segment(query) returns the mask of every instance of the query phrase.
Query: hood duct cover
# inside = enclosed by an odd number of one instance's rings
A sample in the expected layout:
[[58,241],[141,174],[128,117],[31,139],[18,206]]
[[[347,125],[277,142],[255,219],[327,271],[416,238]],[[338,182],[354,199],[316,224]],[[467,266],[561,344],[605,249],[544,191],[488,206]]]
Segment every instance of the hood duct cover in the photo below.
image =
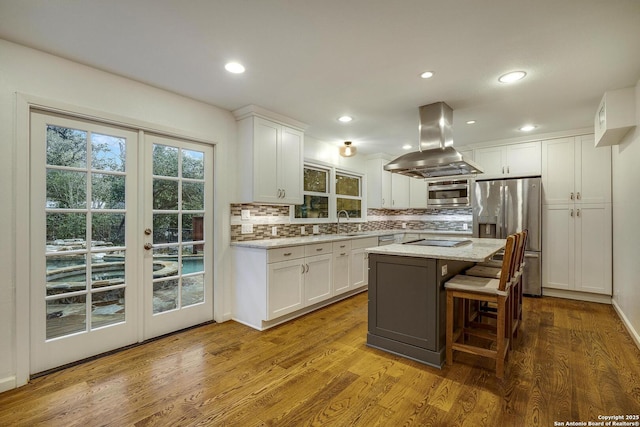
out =
[[434,178],[446,176],[467,175],[482,173],[482,168],[472,161],[464,158],[458,151],[453,148],[452,127],[453,111],[444,101],[420,107],[420,151],[409,153],[399,157],[384,166],[384,170],[416,178]]

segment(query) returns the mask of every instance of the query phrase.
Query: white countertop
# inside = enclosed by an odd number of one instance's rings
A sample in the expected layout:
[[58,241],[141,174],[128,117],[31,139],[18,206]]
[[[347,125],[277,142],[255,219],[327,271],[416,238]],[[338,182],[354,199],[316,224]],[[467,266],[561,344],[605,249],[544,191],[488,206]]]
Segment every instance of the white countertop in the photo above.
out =
[[440,238],[444,235],[455,235],[459,238],[470,238],[470,233],[452,232],[443,232],[428,230],[416,230],[402,229],[400,230],[383,230],[367,231],[345,234],[336,234],[314,235],[275,239],[253,240],[249,241],[231,242],[231,246],[265,249],[270,249],[308,244],[329,242],[363,238],[406,233],[411,234],[432,235]]
[[376,254],[394,255],[401,256],[456,260],[474,262],[482,262],[487,260],[493,255],[502,249],[506,243],[506,239],[472,238],[465,236],[459,237],[437,237],[443,240],[458,240],[462,238],[471,240],[471,243],[462,246],[454,247],[424,246],[401,244],[396,244],[367,248],[365,252]]

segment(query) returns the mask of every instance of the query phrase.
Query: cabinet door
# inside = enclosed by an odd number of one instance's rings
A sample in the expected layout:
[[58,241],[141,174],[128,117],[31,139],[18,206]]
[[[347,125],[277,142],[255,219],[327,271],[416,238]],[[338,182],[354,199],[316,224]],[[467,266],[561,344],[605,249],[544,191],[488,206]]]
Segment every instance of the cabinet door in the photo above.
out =
[[409,208],[409,180],[413,178],[402,175],[396,174],[391,174],[391,184],[392,208]]
[[303,186],[302,182],[303,178],[303,142],[304,138],[303,133],[283,126],[279,156],[279,160],[280,176],[279,187],[283,192],[283,196],[279,203],[299,204],[303,204]]
[[483,174],[479,174],[479,178],[483,179],[498,178],[502,178],[504,173],[503,169],[505,166],[505,147],[486,147],[484,148],[475,149],[475,162],[479,164],[484,170]]
[[549,205],[543,207],[543,247],[542,251],[544,255],[542,281],[543,287],[559,289],[573,289],[575,281],[575,273],[574,226],[575,211],[572,205]]
[[609,203],[611,200],[611,147],[594,147],[594,135],[587,135],[576,138],[576,199],[578,203],[588,204],[593,203]]
[[529,176],[541,175],[541,146],[540,142],[532,142],[530,143],[526,143],[510,145],[506,147],[506,173],[508,177]]
[[267,292],[268,308],[268,321],[295,311],[304,307],[303,268],[302,259],[279,262],[269,264],[268,271],[268,288]]
[[427,208],[427,184],[425,180],[419,179],[409,178],[409,188],[410,192],[409,197],[409,208]]
[[278,163],[278,141],[281,130],[281,126],[272,122],[259,118],[254,118],[254,198],[256,202],[280,202],[278,197],[279,181],[277,165]]
[[576,290],[612,295],[612,253],[611,204],[577,204],[575,220],[576,232]]
[[367,161],[367,187],[368,207],[375,208],[387,208],[391,207],[391,173],[382,169],[387,160],[379,159],[371,159]]
[[543,204],[564,204],[573,203],[575,198],[574,179],[575,174],[574,151],[574,137],[543,141],[542,146],[542,173],[543,195]]
[[345,250],[340,252],[334,252],[333,265],[333,287],[334,295],[338,295],[347,291],[350,289],[350,256],[349,251]]
[[332,253],[305,258],[304,292],[305,296],[305,306],[311,305],[329,298],[332,296]]
[[364,248],[360,248],[352,250],[350,260],[350,285],[351,289],[354,289],[368,285],[368,258]]

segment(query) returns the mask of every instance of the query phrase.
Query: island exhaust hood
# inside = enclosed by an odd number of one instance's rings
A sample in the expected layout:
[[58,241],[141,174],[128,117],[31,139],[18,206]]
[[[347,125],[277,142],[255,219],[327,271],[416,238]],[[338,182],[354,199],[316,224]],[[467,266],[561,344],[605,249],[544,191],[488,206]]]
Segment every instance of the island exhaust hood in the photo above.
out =
[[384,166],[384,170],[416,178],[433,178],[462,175],[470,175],[484,172],[482,168],[472,161],[463,157],[453,146],[452,128],[453,110],[445,102],[439,102],[420,107],[420,136],[419,151],[406,154],[399,157]]

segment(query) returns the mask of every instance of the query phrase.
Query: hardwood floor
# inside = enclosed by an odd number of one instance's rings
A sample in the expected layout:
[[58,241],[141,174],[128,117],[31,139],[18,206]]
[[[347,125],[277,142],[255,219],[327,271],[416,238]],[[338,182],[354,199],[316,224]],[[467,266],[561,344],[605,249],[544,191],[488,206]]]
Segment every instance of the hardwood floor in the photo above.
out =
[[496,380],[491,362],[456,353],[454,364],[439,370],[365,346],[367,326],[367,296],[366,292],[268,331],[259,332],[234,322],[206,325],[32,380],[27,386],[0,394],[0,426],[193,426],[300,426],[304,425],[361,426],[461,425],[480,426],[553,426],[555,421],[599,421],[598,415],[640,415],[640,350],[636,347],[611,306],[545,297],[541,299],[525,298],[522,331],[506,364],[505,381]]

